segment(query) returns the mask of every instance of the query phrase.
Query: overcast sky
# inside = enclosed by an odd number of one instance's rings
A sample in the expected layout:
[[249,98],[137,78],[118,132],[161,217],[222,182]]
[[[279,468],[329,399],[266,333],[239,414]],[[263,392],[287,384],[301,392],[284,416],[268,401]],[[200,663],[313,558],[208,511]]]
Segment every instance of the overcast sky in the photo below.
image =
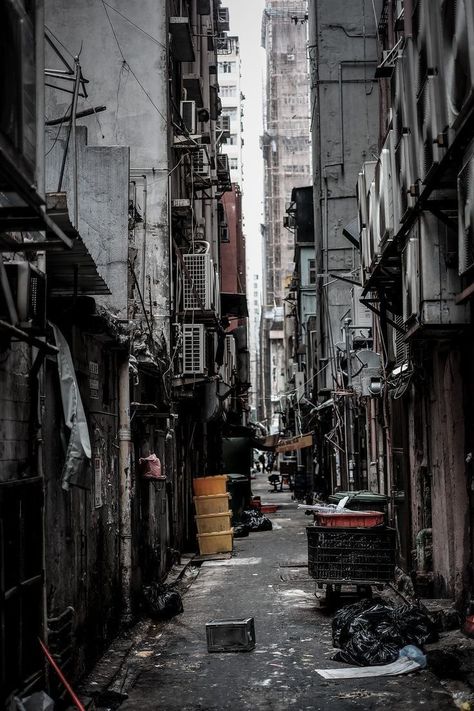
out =
[[263,166],[259,140],[262,133],[262,95],[265,53],[261,46],[261,21],[265,0],[227,0],[223,3],[229,8],[230,18],[230,35],[239,35],[241,59],[242,90],[246,98],[244,105],[244,141],[243,154],[244,186],[243,209],[247,250],[247,260],[249,275],[261,272],[260,225],[262,221],[263,179]]

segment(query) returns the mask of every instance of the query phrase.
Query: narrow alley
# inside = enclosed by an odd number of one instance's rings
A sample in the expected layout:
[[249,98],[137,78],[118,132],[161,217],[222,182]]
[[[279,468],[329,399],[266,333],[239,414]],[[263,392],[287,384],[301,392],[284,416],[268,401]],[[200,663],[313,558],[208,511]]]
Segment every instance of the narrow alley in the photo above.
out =
[[[262,710],[474,709],[474,0],[0,0],[0,711]],[[256,647],[244,653],[208,649],[211,621],[214,636],[227,632],[226,620],[241,620],[249,645],[255,623]]]
[[[253,483],[253,490],[265,502],[278,505],[278,510],[270,515],[273,531],[253,533],[248,537],[234,540],[234,553],[222,560],[208,560],[188,569],[192,582],[183,597],[184,612],[166,623],[151,623],[124,656],[106,658],[108,689],[114,691],[121,704],[113,706],[114,694],[107,696],[105,685],[99,693],[100,673],[91,674],[84,689],[85,695],[97,698],[101,710],[100,698],[109,700],[109,708],[118,708],[122,711],[199,711],[249,710],[278,711],[309,709],[313,711],[387,709],[455,709],[453,698],[428,669],[403,677],[371,679],[325,680],[314,671],[318,668],[341,667],[330,658],[336,651],[332,645],[331,622],[334,611],[325,610],[323,595],[315,596],[315,582],[308,576],[307,565],[308,554],[305,528],[309,521],[293,500],[289,491],[269,493],[266,474]],[[245,653],[208,653],[206,643],[206,622],[216,619],[244,618],[254,616],[256,635],[255,650]],[[110,673],[115,664],[116,676]]]

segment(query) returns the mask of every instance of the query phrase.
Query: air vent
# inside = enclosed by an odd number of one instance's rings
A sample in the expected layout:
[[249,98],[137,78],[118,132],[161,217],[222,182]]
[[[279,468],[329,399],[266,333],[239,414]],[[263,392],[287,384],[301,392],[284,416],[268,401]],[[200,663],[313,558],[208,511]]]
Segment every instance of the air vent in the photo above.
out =
[[205,332],[203,324],[183,324],[183,347],[182,351],[183,367],[183,374],[200,375],[204,374],[205,370]]
[[209,179],[210,177],[210,163],[207,151],[205,148],[201,148],[192,154],[192,168],[194,175],[204,179],[204,178]]
[[[212,284],[213,274],[211,257],[209,251],[196,252],[183,255],[185,268],[183,276],[183,304],[184,310],[192,310],[211,309],[212,291]],[[207,245],[208,250],[209,246],[206,242],[198,242],[197,245]]]

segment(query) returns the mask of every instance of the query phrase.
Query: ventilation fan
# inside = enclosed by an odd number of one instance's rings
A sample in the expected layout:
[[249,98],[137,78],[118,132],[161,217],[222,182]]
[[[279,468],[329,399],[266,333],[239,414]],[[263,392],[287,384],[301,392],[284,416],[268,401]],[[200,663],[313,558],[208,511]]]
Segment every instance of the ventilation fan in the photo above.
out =
[[463,274],[471,270],[474,265],[474,159],[472,156],[458,175],[458,236],[459,258],[459,274]]

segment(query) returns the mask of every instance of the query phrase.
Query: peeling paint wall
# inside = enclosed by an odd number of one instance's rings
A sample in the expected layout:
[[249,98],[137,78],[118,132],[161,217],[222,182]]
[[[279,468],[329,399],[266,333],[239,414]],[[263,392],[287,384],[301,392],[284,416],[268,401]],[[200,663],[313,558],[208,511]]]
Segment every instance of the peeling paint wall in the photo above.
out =
[[[47,613],[49,618],[61,615],[70,605],[74,610],[72,631],[69,640],[61,640],[59,652],[69,641],[71,660],[70,674],[77,679],[104,649],[117,630],[121,609],[119,558],[118,514],[119,496],[117,435],[118,419],[116,356],[100,342],[74,328],[68,337],[81,393],[89,425],[93,456],[89,466],[84,471],[80,487],[73,487],[68,493],[61,488],[61,473],[66,440],[56,364],[48,360],[46,371],[45,392],[47,405],[44,424],[45,520]],[[53,648],[57,642],[52,638]]]

